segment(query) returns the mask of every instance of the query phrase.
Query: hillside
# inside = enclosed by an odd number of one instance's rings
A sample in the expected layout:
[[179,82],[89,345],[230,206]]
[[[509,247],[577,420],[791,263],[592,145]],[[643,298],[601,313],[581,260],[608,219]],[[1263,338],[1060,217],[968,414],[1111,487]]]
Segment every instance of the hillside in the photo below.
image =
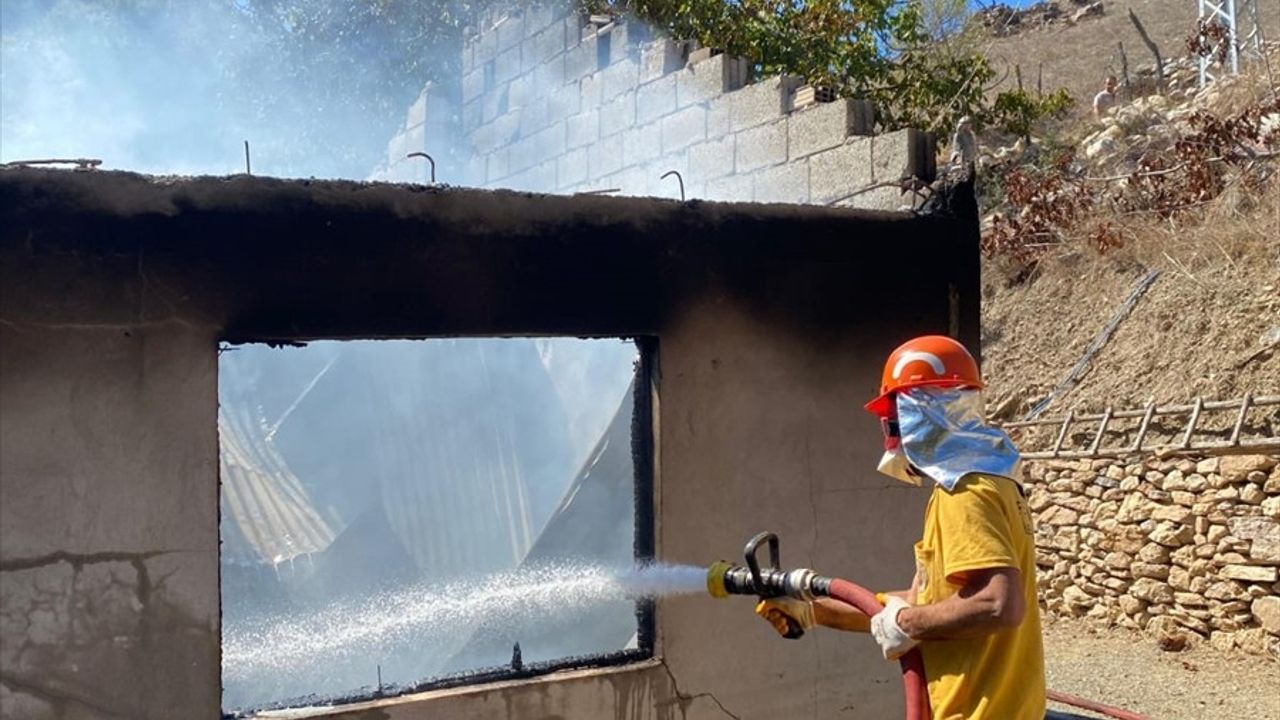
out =
[[[1136,14],[1166,59],[1184,56],[1186,39],[1195,29],[1198,12],[1197,0],[1102,0],[1103,15],[1084,18],[1073,24],[1060,22],[1044,25],[1027,25],[1011,35],[988,38],[988,52],[997,66],[1007,70],[1002,87],[1016,85],[1014,66],[1021,66],[1025,87],[1034,88],[1041,72],[1044,90],[1063,87],[1069,90],[1083,112],[1107,74],[1121,75],[1119,44],[1123,44],[1132,74],[1138,67],[1153,65],[1154,59],[1127,15],[1130,9]],[[1259,0],[1264,36],[1269,39],[1280,39],[1280,0]],[[1074,0],[1056,0],[1068,16],[1080,5]]]
[[[1150,270],[1160,274],[1090,361],[1078,385],[1054,398],[1046,412],[1166,403],[1280,394],[1280,100],[1260,62],[1239,77],[1225,79],[1201,92],[1185,70],[1183,86],[1165,95],[1124,102],[1108,118],[1076,117],[1039,140],[1018,160],[991,159],[1018,155],[1008,148],[989,148],[979,164],[992,211],[985,220],[983,347],[989,407],[1000,420],[1021,417],[1063,380]],[[1083,22],[996,39],[1000,52],[1026,52],[1020,62],[1045,62],[1045,78],[1081,76],[1086,59],[1062,52],[1089,27]],[[1175,11],[1183,5],[1194,18],[1194,3],[1158,3],[1167,9],[1160,26],[1168,38],[1179,21]],[[1039,195],[1011,200],[1009,173],[1020,174]],[[1093,34],[1124,17],[1107,3],[1109,16],[1095,20]],[[1272,66],[1280,70],[1280,43],[1270,44]],[[1134,6],[1156,17],[1155,2],[1133,2]],[[1280,412],[1261,419],[1280,433]],[[1005,245],[992,249],[1002,227]]]

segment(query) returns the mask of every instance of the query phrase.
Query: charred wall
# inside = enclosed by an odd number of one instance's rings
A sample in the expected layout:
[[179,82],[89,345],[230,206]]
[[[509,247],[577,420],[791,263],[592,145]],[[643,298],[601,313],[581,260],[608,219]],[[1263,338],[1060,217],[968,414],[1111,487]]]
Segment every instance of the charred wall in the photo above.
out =
[[[976,347],[978,311],[977,226],[971,187],[955,188],[951,204],[928,216],[820,208],[580,197],[248,178],[158,179],[126,174],[9,170],[0,172],[0,502],[0,697],[6,717],[216,717],[219,706],[217,352],[219,341],[535,334],[654,336],[655,514],[657,556],[698,565],[735,554],[747,535],[766,527],[782,534],[786,563],[811,565],[879,587],[906,580],[923,494],[874,476],[879,443],[874,423],[857,409],[875,385],[884,353],[912,333],[950,332]],[[516,717],[529,708],[566,717],[624,717],[818,715],[847,706],[863,716],[892,715],[900,702],[893,671],[865,641],[820,635],[801,643],[780,643],[742,604],[688,597],[659,604],[656,665],[423,696],[456,717]],[[350,716],[411,717],[421,706],[392,699]],[[904,249],[915,261],[906,275]]]

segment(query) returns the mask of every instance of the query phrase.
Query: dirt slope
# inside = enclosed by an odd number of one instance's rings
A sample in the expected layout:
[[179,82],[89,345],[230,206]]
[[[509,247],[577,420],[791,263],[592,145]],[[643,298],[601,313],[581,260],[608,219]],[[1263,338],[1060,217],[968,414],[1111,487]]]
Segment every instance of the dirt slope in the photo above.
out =
[[[1232,400],[1245,394],[1280,395],[1280,145],[1274,132],[1240,140],[1223,152],[1247,152],[1252,159],[1226,171],[1225,191],[1173,213],[1125,210],[1107,198],[1123,196],[1132,182],[1129,174],[1142,169],[1134,159],[1162,155],[1173,173],[1188,151],[1172,141],[1193,137],[1185,118],[1195,110],[1230,118],[1247,106],[1266,107],[1268,128],[1280,123],[1268,75],[1257,66],[1241,77],[1222,80],[1205,90],[1121,104],[1109,118],[1075,120],[1059,130],[1058,141],[1077,137],[1076,176],[1130,178],[1106,185],[1109,193],[1098,196],[1081,226],[1062,229],[1066,240],[1050,247],[1029,279],[1012,282],[1008,256],[984,260],[983,335],[984,369],[989,383],[988,406],[999,420],[1018,419],[1061,382],[1150,269],[1162,273],[1093,358],[1079,385],[1055,398],[1046,413],[1140,406],[1152,399],[1160,403],[1188,403],[1197,397]],[[1090,223],[1113,225],[1122,246],[1102,255],[1082,239]],[[1090,150],[1103,127],[1117,131],[1106,152]],[[1273,433],[1280,434],[1280,412],[1264,413]],[[997,211],[1014,217],[1031,209],[1001,205]],[[1168,13],[1195,3],[1165,0]],[[1280,44],[1274,44],[1272,66],[1280,66]],[[999,179],[1000,167],[990,167],[990,179]],[[1229,174],[1246,167],[1249,179]],[[1052,32],[1079,32],[1082,24]],[[1155,99],[1165,110],[1150,110]],[[1278,7],[1280,0],[1259,0]]]
[[[1013,66],[1021,65],[1025,87],[1034,88],[1041,68],[1043,68],[1043,87],[1046,91],[1059,87],[1066,87],[1077,100],[1079,108],[1086,108],[1107,74],[1120,75],[1121,67],[1118,45],[1122,42],[1133,73],[1141,66],[1154,64],[1154,58],[1143,43],[1127,14],[1130,8],[1136,13],[1165,58],[1185,55],[1185,39],[1196,27],[1198,4],[1195,0],[1103,0],[1104,16],[1085,19],[1074,25],[1057,24],[1026,30],[1010,36],[991,39],[989,52],[998,66],[1009,70],[1003,86],[1015,85]],[[1280,0],[1258,0],[1265,38],[1280,39]],[[1075,8],[1063,0],[1060,5]]]
[[1021,285],[1004,288],[1001,274],[989,266],[984,283],[983,350],[992,408],[1013,397],[1008,416],[1020,416],[1059,383],[1096,335],[1107,324],[1149,266],[1163,273],[1095,357],[1079,386],[1058,398],[1047,411],[1055,414],[1070,408],[1100,409],[1109,404],[1134,407],[1154,398],[1158,402],[1186,402],[1199,395],[1209,399],[1231,399],[1245,393],[1280,395],[1280,349],[1264,350],[1280,337],[1280,223],[1274,210],[1266,226],[1260,223],[1220,251],[1211,238],[1219,229],[1199,231],[1204,246],[1199,249],[1148,247],[1125,258],[1100,258],[1083,251],[1069,252],[1047,262],[1039,278]]

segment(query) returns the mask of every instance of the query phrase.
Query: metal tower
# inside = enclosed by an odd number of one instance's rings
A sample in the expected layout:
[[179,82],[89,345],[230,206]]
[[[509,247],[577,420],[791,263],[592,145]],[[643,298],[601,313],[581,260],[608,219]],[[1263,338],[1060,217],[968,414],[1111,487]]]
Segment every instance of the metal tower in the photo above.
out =
[[[1232,75],[1238,73],[1241,53],[1261,55],[1264,51],[1264,39],[1260,19],[1259,0],[1198,0],[1200,24],[1218,23],[1224,29],[1227,46],[1225,65]],[[1202,55],[1199,59],[1199,83],[1201,87],[1215,78],[1211,70],[1212,58]],[[1247,33],[1240,33],[1246,22],[1249,28]]]

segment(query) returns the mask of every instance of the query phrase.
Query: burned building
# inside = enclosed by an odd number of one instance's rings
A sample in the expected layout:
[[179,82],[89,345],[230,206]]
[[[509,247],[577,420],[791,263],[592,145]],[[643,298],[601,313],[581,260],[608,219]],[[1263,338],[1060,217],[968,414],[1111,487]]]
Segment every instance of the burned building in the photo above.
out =
[[[948,188],[922,213],[892,213],[816,207],[707,203],[237,177],[176,179],[118,173],[0,170],[0,525],[0,703],[13,717],[217,717],[222,710],[220,601],[227,582],[251,582],[218,571],[225,552],[244,559],[317,557],[343,543],[341,527],[302,480],[313,472],[275,457],[255,422],[219,423],[219,349],[247,342],[287,344],[320,340],[553,336],[639,338],[647,365],[633,399],[643,426],[628,433],[640,483],[634,517],[637,557],[698,565],[736,555],[746,537],[764,528],[781,534],[785,564],[814,567],[879,588],[906,582],[910,572],[909,543],[926,495],[875,476],[879,431],[859,407],[876,386],[884,354],[907,336],[927,332],[951,333],[976,348],[978,333],[977,218],[970,185]],[[471,684],[315,710],[336,717],[628,717],[816,715],[844,706],[863,716],[892,716],[901,700],[894,667],[883,662],[871,643],[827,633],[785,644],[751,615],[749,603],[684,597],[658,601],[631,652],[609,661],[526,668],[503,682]],[[254,501],[274,508],[292,540],[219,532],[220,487],[246,488],[265,468],[278,495]],[[544,532],[530,535],[524,556],[581,545],[570,502],[550,503]],[[397,560],[407,566],[432,560],[414,547]],[[389,517],[370,526],[394,529],[400,521]],[[592,492],[579,472],[577,497]],[[903,273],[904,251],[918,261]]]

